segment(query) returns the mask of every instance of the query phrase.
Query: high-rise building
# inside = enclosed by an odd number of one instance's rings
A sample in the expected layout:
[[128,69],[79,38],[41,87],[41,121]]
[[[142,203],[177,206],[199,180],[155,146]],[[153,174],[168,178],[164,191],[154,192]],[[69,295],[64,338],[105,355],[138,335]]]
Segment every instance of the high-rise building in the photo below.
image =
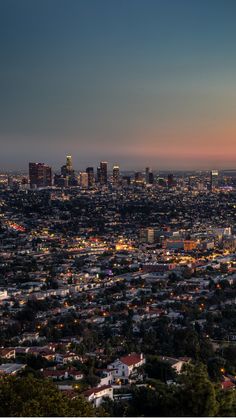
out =
[[72,173],[73,169],[72,164],[72,158],[69,154],[66,158],[66,167],[69,174]]
[[74,174],[74,172],[72,164],[72,157],[68,155],[66,158],[66,164],[61,167],[61,175],[64,176],[73,176]]
[[146,167],[145,172],[145,179],[147,185],[149,183],[149,179],[150,169],[149,167]]
[[54,184],[55,186],[63,188],[68,187],[68,178],[67,176],[63,176],[59,174],[55,174],[54,177]]
[[100,161],[100,184],[102,185],[106,185],[107,183],[107,162],[102,161],[101,163]]
[[69,176],[68,177],[68,186],[70,186],[74,187],[79,185],[79,180],[78,176],[75,175],[73,171],[73,175]]
[[174,185],[174,175],[172,174],[168,174],[167,183],[169,188],[173,187]]
[[118,165],[114,165],[113,168],[113,185],[118,185],[120,180],[120,169]]
[[80,175],[80,185],[83,189],[87,189],[88,187],[88,173],[86,172],[81,172]]
[[158,177],[157,181],[159,186],[164,187],[166,187],[167,186],[166,179],[159,177]]
[[145,170],[145,180],[146,184],[153,184],[154,182],[154,178],[153,173],[149,167],[148,166]]
[[134,176],[134,180],[136,184],[142,184],[144,181],[144,177],[142,172],[135,172]]
[[153,172],[150,172],[149,175],[149,184],[151,184],[151,186],[154,182],[154,177]]
[[88,175],[88,187],[90,188],[94,186],[95,181],[94,172],[94,168],[92,167],[88,167],[86,168],[86,172]]
[[101,181],[101,171],[100,167],[97,167],[97,180],[96,178],[97,183],[100,183]]
[[44,182],[45,186],[51,186],[52,184],[52,171],[51,167],[50,167],[46,165],[45,166],[45,170],[44,168],[45,174]]
[[210,190],[212,191],[218,187],[218,184],[219,174],[217,170],[212,170],[210,176]]
[[52,184],[52,171],[51,167],[48,166],[43,163],[36,163],[30,162],[29,165],[29,172],[30,186],[31,188],[36,187],[42,187],[51,186]]
[[131,184],[131,177],[129,176],[123,176],[122,179],[122,183],[123,185],[127,185],[127,186]]

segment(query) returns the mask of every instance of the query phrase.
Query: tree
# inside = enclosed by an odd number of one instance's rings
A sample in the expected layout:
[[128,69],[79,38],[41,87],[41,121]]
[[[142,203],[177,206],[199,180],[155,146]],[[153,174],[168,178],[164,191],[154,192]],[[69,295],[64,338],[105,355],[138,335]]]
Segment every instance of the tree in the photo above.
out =
[[200,359],[203,363],[207,362],[207,361],[210,357],[214,357],[214,349],[212,344],[209,340],[205,339],[201,339],[203,340],[200,340]]
[[188,365],[183,373],[180,378],[180,386],[177,391],[178,392],[177,396],[178,396],[180,410],[179,413],[180,416],[215,416],[218,411],[218,401],[217,403],[215,388],[212,382],[209,380],[206,368],[203,364],[198,363],[194,365],[190,364]]
[[217,400],[219,405],[218,417],[234,417],[236,414],[236,396],[234,391],[230,390],[225,391],[220,389],[221,388],[217,388],[216,392],[217,396]]
[[156,387],[150,386],[146,387],[134,388],[132,391],[132,398],[128,412],[127,416],[140,416],[151,417],[155,416],[159,417],[166,416],[178,416],[178,401],[175,395],[175,389],[171,386],[166,385],[158,381]]
[[224,348],[223,351],[223,356],[228,362],[232,367],[236,368],[236,347],[232,345],[229,346]]
[[96,416],[97,412],[92,407],[83,397],[78,395],[75,399],[71,400],[61,393],[54,384],[46,380],[37,379],[30,375],[26,377],[12,377],[3,378],[0,382],[0,416],[13,417],[19,416],[34,417],[67,416]]
[[173,347],[177,356],[186,356],[184,355],[191,357],[195,359],[198,359],[200,351],[199,338],[199,337],[195,330],[189,329],[182,330],[184,329],[180,330],[177,330],[174,334],[174,338]]
[[99,382],[100,381],[98,377],[95,375],[91,373],[89,373],[86,377],[85,379],[86,383],[92,387],[95,387]]
[[218,381],[222,379],[222,376],[224,372],[225,360],[222,358],[219,357],[209,358],[207,365],[208,373],[210,377],[213,381]]
[[147,361],[147,365],[146,363],[145,369],[149,377],[161,380],[161,381],[165,382],[168,380],[174,380],[176,376],[176,374],[174,370],[170,365],[168,362],[161,361],[157,356],[151,356]]

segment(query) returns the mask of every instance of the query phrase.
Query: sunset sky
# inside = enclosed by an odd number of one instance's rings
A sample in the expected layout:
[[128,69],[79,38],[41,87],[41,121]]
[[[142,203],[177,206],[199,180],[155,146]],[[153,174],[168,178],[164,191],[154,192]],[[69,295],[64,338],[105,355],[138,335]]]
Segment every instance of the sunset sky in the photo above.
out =
[[64,162],[66,154],[72,154],[75,168],[82,169],[89,165],[96,165],[101,159],[120,164],[121,168],[130,169],[142,168],[148,165],[154,169],[236,168],[236,0],[0,0],[0,170],[11,169],[26,169],[29,161],[41,161],[52,165],[56,169]]

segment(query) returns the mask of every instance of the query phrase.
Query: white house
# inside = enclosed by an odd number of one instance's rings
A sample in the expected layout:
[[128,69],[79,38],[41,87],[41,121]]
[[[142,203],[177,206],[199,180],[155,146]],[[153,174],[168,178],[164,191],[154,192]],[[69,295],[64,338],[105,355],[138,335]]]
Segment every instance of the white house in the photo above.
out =
[[142,354],[132,353],[128,355],[120,358],[114,361],[113,363],[108,365],[107,368],[113,371],[113,381],[116,382],[121,382],[126,381],[132,378],[132,377],[137,371],[138,367],[142,366],[146,361]]
[[161,356],[160,359],[160,360],[169,364],[178,374],[182,372],[181,371],[184,365],[188,364],[191,360],[192,359],[187,357],[173,358],[165,356]]
[[95,406],[93,407],[99,407],[102,402],[104,397],[107,397],[113,400],[113,390],[112,386],[108,385],[104,385],[102,386],[90,389],[84,392],[84,395],[87,399],[89,401]]
[[114,380],[113,373],[114,370],[110,369],[104,369],[101,371],[100,378],[100,382],[97,387],[100,387],[106,385],[110,385],[112,384]]
[[6,290],[0,290],[0,301],[1,301],[5,300],[9,298],[8,293]]

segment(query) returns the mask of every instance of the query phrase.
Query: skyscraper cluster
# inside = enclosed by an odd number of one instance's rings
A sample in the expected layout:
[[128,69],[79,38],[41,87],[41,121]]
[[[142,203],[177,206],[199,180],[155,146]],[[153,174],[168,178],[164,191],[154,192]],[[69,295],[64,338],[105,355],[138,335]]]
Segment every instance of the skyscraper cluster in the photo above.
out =
[[[108,163],[105,161],[101,161],[99,166],[97,168],[96,177],[93,167],[87,167],[85,171],[78,174],[75,173],[72,162],[72,158],[69,154],[66,158],[66,163],[62,165],[59,175],[57,172],[54,176],[54,185],[61,187],[75,186],[79,186],[85,189],[94,187],[95,183],[99,184],[100,186],[104,186],[108,184]],[[33,188],[38,187],[46,187],[52,185],[52,169],[48,166],[43,163],[29,163],[29,169],[30,187]],[[114,186],[118,186],[120,182],[120,169],[117,164],[113,166],[112,177],[112,183]]]

